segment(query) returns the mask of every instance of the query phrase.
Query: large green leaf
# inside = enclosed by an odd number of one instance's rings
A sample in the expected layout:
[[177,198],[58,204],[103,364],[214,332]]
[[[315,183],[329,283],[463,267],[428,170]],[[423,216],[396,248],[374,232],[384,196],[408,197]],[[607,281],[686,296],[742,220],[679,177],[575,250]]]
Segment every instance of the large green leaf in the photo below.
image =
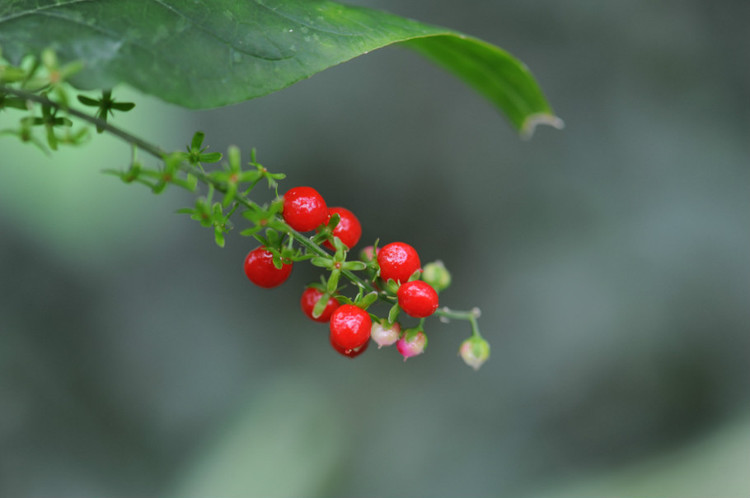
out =
[[325,0],[0,0],[0,45],[5,56],[16,62],[25,55],[52,47],[63,61],[83,60],[87,67],[72,82],[83,88],[107,88],[123,82],[170,102],[190,108],[216,107],[255,98],[283,88],[332,66],[382,47],[398,43],[417,50],[459,76],[497,106],[520,131],[529,134],[538,123],[560,125],[527,68],[506,52],[490,44],[444,28],[424,24],[379,11],[343,5]]

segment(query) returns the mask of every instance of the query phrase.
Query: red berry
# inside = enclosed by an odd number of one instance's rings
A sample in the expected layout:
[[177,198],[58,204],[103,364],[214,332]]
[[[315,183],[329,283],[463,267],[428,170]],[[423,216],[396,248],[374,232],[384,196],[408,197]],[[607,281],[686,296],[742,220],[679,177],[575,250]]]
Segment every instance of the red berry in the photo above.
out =
[[247,255],[244,262],[244,270],[248,278],[255,284],[264,288],[270,288],[278,286],[287,280],[292,270],[292,264],[282,264],[282,268],[276,268],[273,263],[273,254],[264,247],[258,247]]
[[327,304],[320,316],[316,318],[313,315],[313,311],[315,306],[324,293],[320,290],[314,287],[307,287],[302,295],[300,303],[303,312],[311,319],[318,322],[324,323],[329,321],[332,313],[339,307],[338,301],[332,297],[329,297]]
[[421,268],[421,263],[418,255],[415,249],[411,246],[405,243],[399,242],[393,242],[381,248],[377,255],[377,260],[380,267],[380,275],[382,279],[386,281],[390,279],[402,282],[406,282],[413,273]]
[[357,348],[351,349],[347,349],[343,348],[331,340],[330,342],[333,349],[342,355],[350,358],[354,358],[358,356],[364,352],[368,348],[370,341],[366,341],[364,344]]
[[424,318],[433,314],[438,307],[438,295],[432,286],[423,281],[416,280],[402,284],[397,291],[398,303],[400,308],[409,315],[416,318]]
[[351,304],[344,304],[335,310],[330,319],[330,341],[344,350],[352,350],[358,348],[369,341],[371,330],[371,319],[368,313],[363,309]]
[[325,202],[322,196],[314,189],[310,187],[296,187],[285,193],[283,197],[284,198],[282,212],[283,217],[287,224],[294,229],[303,232],[313,230],[328,220],[328,210]]
[[[333,236],[339,237],[344,245],[350,249],[359,241],[362,231],[360,222],[354,214],[349,210],[342,207],[334,207],[328,209],[328,215],[339,214],[340,220],[332,232]],[[325,241],[323,245],[331,250],[335,250],[333,246],[329,241]]]

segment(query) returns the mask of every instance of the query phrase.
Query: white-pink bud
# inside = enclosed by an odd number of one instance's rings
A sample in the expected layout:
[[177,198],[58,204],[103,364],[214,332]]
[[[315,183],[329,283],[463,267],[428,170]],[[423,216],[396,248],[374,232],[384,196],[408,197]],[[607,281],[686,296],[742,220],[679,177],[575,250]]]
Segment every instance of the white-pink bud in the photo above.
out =
[[399,339],[401,332],[401,328],[398,322],[396,322],[392,325],[388,326],[387,322],[383,323],[374,320],[371,330],[371,337],[373,341],[377,343],[379,348],[383,346],[389,346],[395,343]]
[[486,362],[490,355],[490,346],[485,340],[477,336],[473,336],[462,343],[459,350],[460,355],[466,364],[477,370],[478,370],[483,363]]

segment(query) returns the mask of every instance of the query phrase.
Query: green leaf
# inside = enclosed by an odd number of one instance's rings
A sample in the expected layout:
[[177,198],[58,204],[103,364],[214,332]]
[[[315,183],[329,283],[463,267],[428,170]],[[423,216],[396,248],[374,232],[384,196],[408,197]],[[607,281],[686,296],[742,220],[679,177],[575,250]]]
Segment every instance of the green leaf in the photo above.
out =
[[135,106],[135,103],[127,102],[113,102],[110,104],[111,108],[117,110],[125,112],[132,110]]
[[400,308],[397,303],[392,306],[390,310],[389,309],[388,320],[389,324],[392,324],[396,322],[400,313]]
[[312,265],[323,268],[328,268],[332,267],[333,262],[330,258],[326,258],[317,256],[318,257],[313,257],[310,261]]
[[83,95],[78,95],[77,98],[79,102],[87,106],[99,107],[100,103],[99,101],[88,97]]
[[323,293],[318,300],[313,308],[312,313],[313,318],[319,318],[325,310],[326,306],[327,307],[330,295],[326,293]]
[[217,152],[211,152],[213,153],[208,153],[200,154],[199,158],[201,162],[209,163],[213,163],[217,162],[221,160],[223,156],[221,153]]
[[361,300],[357,303],[359,307],[366,310],[372,304],[377,301],[378,297],[378,293],[374,291],[364,296]]
[[331,295],[335,294],[338,288],[338,284],[340,277],[341,270],[333,269],[327,283],[327,293]]
[[342,269],[354,271],[361,271],[367,268],[367,266],[364,262],[358,261],[349,261],[351,262],[346,262],[342,264]]
[[205,139],[205,133],[201,131],[197,131],[193,136],[192,140],[191,141],[190,149],[194,150],[199,151],[204,139]]
[[86,66],[69,80],[81,88],[110,88],[119,83],[126,83],[169,102],[191,108],[210,108],[239,102],[272,93],[330,67],[383,47],[400,44],[416,51],[452,72],[492,102],[521,133],[530,134],[537,124],[563,125],[551,110],[533,77],[525,65],[498,47],[452,30],[421,23],[384,12],[322,0],[135,0],[68,2],[18,0],[6,3],[0,11],[0,45],[6,58],[17,65],[25,54],[37,54],[52,46],[61,62],[85,61]]
[[222,248],[225,246],[225,239],[223,231],[218,225],[215,229],[214,233],[215,237],[215,241],[218,246]]

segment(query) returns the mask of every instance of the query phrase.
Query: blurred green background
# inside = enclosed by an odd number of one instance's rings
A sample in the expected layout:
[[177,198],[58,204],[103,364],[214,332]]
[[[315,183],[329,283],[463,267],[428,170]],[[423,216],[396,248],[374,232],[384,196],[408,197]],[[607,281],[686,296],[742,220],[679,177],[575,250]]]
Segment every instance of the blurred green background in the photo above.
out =
[[[492,359],[476,374],[455,356],[468,331],[466,324],[429,322],[429,352],[404,364],[393,349],[373,349],[352,362],[329,349],[326,327],[309,322],[298,310],[299,294],[317,272],[298,264],[288,284],[268,292],[252,286],[241,271],[243,257],[256,244],[233,234],[224,250],[216,247],[209,231],[174,211],[192,203],[192,197],[173,188],[160,197],[98,172],[128,165],[128,147],[100,136],[85,148],[47,157],[6,137],[0,146],[0,496],[35,497],[513,496],[517,497],[674,496],[750,496],[750,90],[750,3],[743,1],[522,2],[361,0],[357,3],[461,30],[504,47],[529,65],[567,126],[563,133],[545,127],[530,141],[521,141],[486,102],[449,75],[406,50],[391,48],[370,54],[263,99],[213,111],[187,112],[122,89],[118,95],[138,101],[136,110],[115,122],[168,148],[182,148],[196,128],[205,131],[213,150],[257,147],[260,162],[289,176],[280,189],[311,184],[333,205],[349,206],[363,220],[364,240],[407,240],[428,261],[441,258],[453,272],[455,282],[440,298],[454,308],[482,307],[481,329],[492,345]],[[12,123],[7,112],[0,116],[0,129]]]

